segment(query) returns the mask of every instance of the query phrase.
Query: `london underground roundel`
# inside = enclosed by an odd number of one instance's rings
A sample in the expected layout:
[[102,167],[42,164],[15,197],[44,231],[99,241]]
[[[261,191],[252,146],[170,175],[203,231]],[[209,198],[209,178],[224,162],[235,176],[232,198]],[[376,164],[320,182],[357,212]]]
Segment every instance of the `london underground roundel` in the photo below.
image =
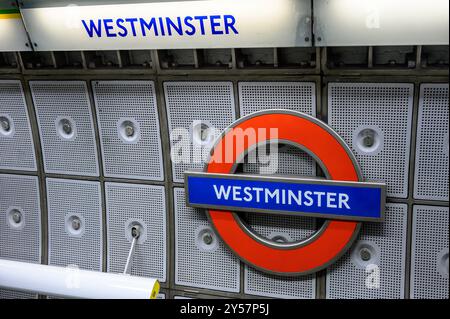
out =
[[[214,229],[227,246],[244,262],[264,272],[288,276],[312,273],[327,267],[345,253],[358,234],[362,221],[383,221],[385,201],[385,184],[363,182],[357,161],[344,141],[326,124],[306,114],[290,111],[271,110],[254,113],[237,121],[224,131],[211,150],[210,158],[202,172],[185,172],[186,201],[188,206],[206,209],[207,215]],[[247,154],[264,144],[270,143],[287,144],[297,147],[311,155],[321,167],[327,178],[322,179],[236,174],[237,167]],[[309,216],[325,219],[321,228],[309,238],[299,242],[283,243],[267,239],[254,232],[240,217],[239,211],[266,214]],[[276,134],[269,134],[275,130]]]

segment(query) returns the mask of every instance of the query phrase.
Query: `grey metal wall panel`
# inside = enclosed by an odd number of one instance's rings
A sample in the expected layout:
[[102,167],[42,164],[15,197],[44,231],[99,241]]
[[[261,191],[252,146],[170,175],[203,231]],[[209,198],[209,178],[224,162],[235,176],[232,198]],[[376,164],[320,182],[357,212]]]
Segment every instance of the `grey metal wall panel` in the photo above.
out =
[[[247,294],[279,298],[305,298],[310,299],[315,298],[316,286],[315,274],[303,276],[291,277],[278,276],[263,273],[246,265],[245,270],[244,292]],[[279,216],[255,214],[247,214],[246,222],[257,233],[266,238],[277,241],[288,242],[297,242],[306,239],[315,233],[316,229],[314,219],[307,217],[285,216],[281,219]]]
[[[38,178],[33,176],[25,176],[0,174],[0,213],[3,215],[0,223],[0,258],[3,258],[34,263],[41,263],[41,216],[39,182]],[[23,299],[36,298],[36,294],[5,289],[0,289],[0,299]]]
[[380,298],[395,299],[404,297],[405,278],[407,215],[407,204],[398,204],[388,203],[386,207],[385,221],[381,223],[364,223],[359,236],[349,251],[339,260],[327,269],[326,286],[326,298],[364,299],[373,298]]
[[[100,183],[96,182],[60,179],[47,178],[48,227],[48,236],[49,264],[57,266],[67,266],[96,271],[102,271],[102,253],[103,249],[102,244],[103,223],[102,216]],[[74,219],[75,220],[81,221],[77,230],[73,223]]]
[[[203,155],[208,154],[216,135],[210,129],[205,138],[207,142],[203,143],[201,137],[197,137],[198,134],[202,134],[201,125],[216,129],[219,134],[235,120],[235,106],[233,88],[232,82],[172,82],[164,82],[164,91],[168,120],[169,130],[172,136],[171,141],[171,149],[173,150],[176,143],[191,150],[190,155],[187,162],[176,163],[172,162],[173,180],[176,182],[184,182],[183,174],[186,169],[201,169],[205,163],[200,161],[194,164],[193,147],[198,148]],[[173,132],[177,129],[182,129],[189,134],[187,138],[180,140]]]
[[27,292],[13,290],[7,289],[0,289],[0,300],[3,299],[37,299],[38,296],[35,294]]
[[[27,176],[0,174],[0,213],[3,215],[0,224],[0,258],[36,263],[41,263],[41,213],[38,178],[34,176]],[[29,299],[36,298],[36,294],[6,289],[0,289],[0,299]]]
[[41,253],[41,218],[40,195],[38,178],[33,176],[25,176],[0,174],[0,211],[3,216],[0,225],[0,257],[5,258],[36,263],[40,263]]
[[35,107],[42,147],[45,171],[49,173],[54,173],[76,175],[99,176],[98,160],[94,129],[91,108],[86,83],[82,81],[31,81],[30,86]]
[[414,198],[432,200],[449,200],[449,84],[422,84],[420,88],[419,107],[419,114],[417,134],[415,170]]
[[93,81],[92,83],[102,148],[102,156],[104,173],[106,177],[135,178],[160,181],[164,180],[160,131],[155,89],[153,81]]
[[427,299],[436,299],[440,298],[449,299],[449,207],[415,205],[413,211],[413,225],[412,244],[410,294],[410,298]]
[[[316,88],[314,82],[263,82],[255,81],[253,82],[239,82],[239,97],[240,113],[241,117],[245,116],[258,111],[273,109],[293,110],[305,113],[312,116],[316,116]],[[315,161],[304,152],[291,146],[285,146],[279,149],[278,159],[279,163],[277,173],[280,174],[292,174],[308,176],[315,176]],[[243,167],[244,173],[265,174],[265,169],[256,163],[246,163]]]
[[156,186],[116,183],[106,183],[107,235],[108,258],[107,267],[109,272],[123,273],[132,241],[131,228],[135,225],[139,225],[141,232],[132,259],[131,275],[156,278],[162,282],[166,281],[167,242],[166,237],[166,211],[165,192],[163,186]]
[[185,192],[183,188],[174,188],[175,228],[175,284],[230,292],[239,292],[240,288],[240,264],[237,258],[216,235],[205,215],[204,211],[185,206]]
[[0,169],[10,169],[28,171],[36,171],[36,165],[35,152],[27,107],[21,82],[17,80],[0,80]]
[[364,178],[368,180],[387,182],[387,196],[403,198],[408,198],[408,179],[413,99],[413,84],[401,83],[328,83],[328,123],[347,143],[351,148],[361,167]]

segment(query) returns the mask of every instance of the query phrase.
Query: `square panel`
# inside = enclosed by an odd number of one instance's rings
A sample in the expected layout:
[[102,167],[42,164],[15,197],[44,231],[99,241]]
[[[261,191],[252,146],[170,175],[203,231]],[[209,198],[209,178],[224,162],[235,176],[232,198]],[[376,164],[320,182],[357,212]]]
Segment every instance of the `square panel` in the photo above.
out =
[[143,179],[160,181],[164,180],[160,131],[155,89],[153,81],[93,81],[92,83],[102,148],[102,155],[104,174],[108,177],[131,178]]
[[408,198],[408,179],[410,148],[412,114],[413,102],[413,84],[401,83],[328,83],[328,123],[345,141],[351,148],[361,168],[364,178],[371,181],[381,181],[387,183],[387,197]]
[[[38,178],[33,176],[27,176],[0,174],[0,258],[36,263],[41,263],[41,216],[39,182]],[[0,299],[35,299],[37,295],[32,293],[18,291],[0,288]]]
[[[232,82],[170,82],[164,82],[164,90],[169,129],[171,137],[171,151],[173,178],[175,182],[184,182],[184,172],[188,169],[199,169],[203,168],[205,158],[207,157],[216,137],[228,126],[235,120],[235,106],[233,88]],[[178,155],[174,158],[173,154]]]
[[131,275],[155,278],[162,282],[166,281],[167,240],[166,235],[166,210],[165,191],[163,186],[156,186],[116,183],[106,183],[107,234],[108,260],[107,268],[109,272],[123,273],[133,239],[131,232],[133,227],[139,227],[140,232],[132,259]]
[[240,262],[218,237],[215,233],[207,219],[205,212],[203,210],[187,207],[185,203],[185,192],[183,188],[174,188],[175,226],[175,284],[179,285],[225,291],[232,292],[239,292],[240,288]]
[[101,271],[103,254],[102,239],[103,228],[100,183],[96,182],[72,180],[47,178],[48,229],[48,236],[49,264],[54,266],[71,267],[96,271]]
[[414,198],[418,199],[437,200],[449,201],[449,93],[449,84],[422,84],[420,88],[419,107],[419,114],[417,131],[415,171]]
[[39,183],[38,178],[34,176],[28,176],[0,174],[0,258],[4,258],[28,262],[41,263],[41,213]]
[[35,152],[27,107],[21,82],[17,80],[0,80],[0,169],[8,169],[28,171],[36,171],[36,165]]
[[363,224],[359,236],[349,251],[334,264],[327,269],[326,286],[326,297],[332,299],[378,299],[382,298],[391,299],[404,298],[406,249],[407,213],[407,205],[388,203],[386,207],[385,219],[382,223],[369,222]]
[[413,211],[413,224],[412,245],[411,268],[410,293],[410,298],[427,299],[449,299],[449,207],[415,205]]
[[45,171],[49,173],[54,173],[74,175],[99,176],[98,159],[91,108],[86,83],[82,81],[29,81],[38,123],[43,155]]

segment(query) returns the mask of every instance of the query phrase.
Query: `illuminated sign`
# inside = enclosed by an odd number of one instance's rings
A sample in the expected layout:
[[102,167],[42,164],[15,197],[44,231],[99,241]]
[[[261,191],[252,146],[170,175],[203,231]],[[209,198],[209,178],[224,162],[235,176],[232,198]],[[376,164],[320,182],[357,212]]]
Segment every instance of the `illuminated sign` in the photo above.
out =
[[15,51],[29,51],[32,49],[28,46],[28,40],[21,17],[19,10],[11,5],[12,1],[0,1],[0,52]]
[[36,50],[93,50],[126,49],[209,48],[262,47],[282,47],[311,46],[311,2],[306,0],[249,0],[243,1],[208,0],[204,1],[180,1],[91,5],[70,5],[63,7],[25,7],[21,9],[29,35],[37,45]]
[[[362,221],[382,221],[385,203],[385,184],[364,182],[357,161],[347,145],[329,126],[315,118],[302,113],[292,111],[269,110],[254,113],[239,120],[227,128],[212,148],[210,157],[202,172],[185,172],[186,202],[188,206],[206,209],[206,214],[214,229],[228,247],[244,262],[264,272],[290,276],[308,274],[323,269],[339,258],[351,245],[358,233]],[[235,174],[239,163],[253,150],[266,143],[282,143],[298,147],[312,156],[320,165],[327,179],[308,179],[291,177],[248,175]],[[300,242],[286,243],[277,242],[261,236],[242,220],[238,212],[249,212],[268,214],[311,216],[325,219],[321,228],[309,238]],[[246,135],[249,129],[259,132],[277,130],[276,140],[268,134],[259,134],[250,138]]]

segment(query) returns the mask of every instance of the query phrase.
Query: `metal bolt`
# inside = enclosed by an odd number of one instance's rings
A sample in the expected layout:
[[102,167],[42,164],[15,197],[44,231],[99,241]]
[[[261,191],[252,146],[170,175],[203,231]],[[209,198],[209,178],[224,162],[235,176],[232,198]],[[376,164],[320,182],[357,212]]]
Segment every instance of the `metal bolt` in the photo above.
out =
[[211,234],[206,234],[203,236],[203,240],[206,245],[211,245],[213,241],[213,238]]
[[63,121],[62,119],[62,128],[65,134],[70,135],[72,133],[72,129],[71,124],[68,120],[64,119]]
[[363,131],[364,136],[363,139],[363,143],[365,147],[371,147],[373,146],[375,141],[374,139],[374,135],[372,131],[368,130],[367,129],[364,133]]
[[74,218],[71,223],[72,227],[75,231],[78,231],[81,227],[81,223],[80,219],[76,218]]
[[365,262],[370,260],[371,258],[371,254],[370,250],[366,248],[362,248],[360,251],[360,256],[363,261],[365,261]]
[[127,137],[131,137],[134,136],[135,132],[133,124],[131,122],[127,122],[126,124],[125,122],[125,133]]
[[22,216],[20,212],[18,211],[14,211],[12,215],[12,221],[13,219],[14,223],[19,224],[22,220]]
[[141,227],[137,226],[139,225],[135,225],[131,227],[131,237],[138,239],[141,234]]
[[138,239],[140,236],[140,227],[136,225],[131,228],[131,234],[133,238]]
[[284,243],[288,242],[286,238],[283,236],[279,235],[272,238],[272,240],[276,242],[283,243]]
[[0,124],[2,129],[6,132],[8,132],[9,131],[11,127],[10,128],[10,123],[8,119],[5,117],[0,117]]
[[208,137],[209,133],[209,127],[205,124],[201,124],[200,133],[200,137],[202,141],[206,141]]

